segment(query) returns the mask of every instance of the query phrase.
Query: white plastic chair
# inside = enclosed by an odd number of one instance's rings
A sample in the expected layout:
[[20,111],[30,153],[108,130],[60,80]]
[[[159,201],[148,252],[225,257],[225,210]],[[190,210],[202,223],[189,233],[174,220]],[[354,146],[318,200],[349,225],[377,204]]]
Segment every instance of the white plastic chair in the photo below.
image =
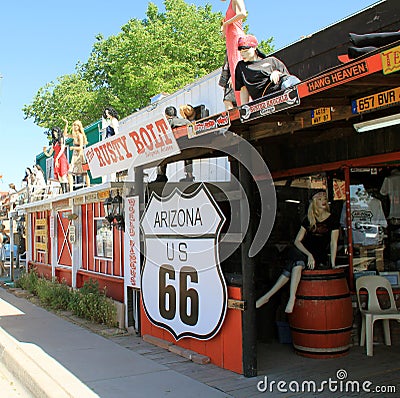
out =
[[[374,322],[377,320],[383,320],[384,339],[387,346],[391,346],[390,327],[389,319],[393,319],[400,320],[400,312],[396,307],[391,285],[388,279],[381,276],[372,275],[360,277],[356,281],[356,286],[358,303],[360,311],[362,315],[362,326],[361,331],[360,346],[364,346],[366,340],[367,348],[367,356],[373,356],[373,332]],[[379,302],[377,292],[380,287],[387,291],[390,301],[390,307],[386,309],[382,309]],[[360,290],[362,289],[366,289],[368,294],[367,309],[363,308],[361,299]]]

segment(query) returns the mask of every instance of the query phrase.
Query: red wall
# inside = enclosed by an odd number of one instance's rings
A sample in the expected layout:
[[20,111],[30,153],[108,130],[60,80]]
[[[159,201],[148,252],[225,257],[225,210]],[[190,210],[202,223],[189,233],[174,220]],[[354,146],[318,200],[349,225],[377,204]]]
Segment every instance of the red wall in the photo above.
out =
[[[218,366],[241,374],[243,373],[242,362],[242,314],[240,310],[234,309],[228,309],[223,325],[217,335],[213,338],[207,341],[190,338],[183,338],[178,341],[166,330],[152,324],[148,318],[141,303],[141,335],[149,335],[163,339],[184,348],[189,349],[198,353],[210,357],[212,363]],[[237,287],[228,287],[228,298],[241,300],[241,290]]]
[[85,282],[91,280],[89,279],[95,280],[99,283],[99,287],[102,291],[102,289],[106,288],[106,295],[112,298],[117,301],[124,302],[124,279],[116,279],[115,277],[111,277],[104,275],[85,273],[84,271],[78,271],[77,276],[77,288],[81,288]]

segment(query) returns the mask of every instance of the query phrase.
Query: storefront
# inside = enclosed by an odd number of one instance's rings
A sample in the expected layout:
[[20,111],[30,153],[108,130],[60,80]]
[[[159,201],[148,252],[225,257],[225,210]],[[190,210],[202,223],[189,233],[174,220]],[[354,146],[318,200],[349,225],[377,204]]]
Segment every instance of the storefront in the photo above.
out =
[[[363,273],[380,273],[390,278],[398,300],[400,261],[400,143],[398,106],[400,102],[399,43],[395,43],[313,76],[301,76],[303,81],[294,89],[264,98],[232,111],[217,113],[190,126],[170,131],[158,108],[143,121],[121,121],[122,133],[106,142],[93,144],[86,153],[93,177],[129,169],[123,181],[106,183],[23,206],[18,211],[27,213],[28,261],[42,274],[66,280],[71,286],[80,287],[90,278],[97,280],[110,296],[125,305],[125,327],[136,327],[140,333],[209,357],[212,363],[248,376],[257,376],[259,355],[268,355],[268,344],[278,339],[276,321],[286,322],[285,306],[287,292],[283,290],[265,306],[256,310],[254,303],[275,281],[285,260],[285,250],[292,243],[307,209],[311,195],[321,189],[327,191],[331,211],[341,224],[336,265],[343,271],[354,301],[354,279]],[[172,178],[167,182],[146,182],[143,170],[157,164],[167,165],[171,171],[179,161],[226,158],[224,170],[230,169],[224,178],[212,179],[222,170],[210,171],[212,162],[207,163],[208,173],[196,169],[194,183]],[[123,216],[125,232],[114,213],[106,222],[107,205],[120,195],[125,205]],[[358,330],[354,327],[349,345],[358,343]],[[398,4],[390,15],[390,27],[395,21]],[[399,343],[399,333],[394,331],[393,344]],[[348,21],[337,24],[337,31],[343,30]],[[373,11],[369,10],[361,20],[365,21]]]

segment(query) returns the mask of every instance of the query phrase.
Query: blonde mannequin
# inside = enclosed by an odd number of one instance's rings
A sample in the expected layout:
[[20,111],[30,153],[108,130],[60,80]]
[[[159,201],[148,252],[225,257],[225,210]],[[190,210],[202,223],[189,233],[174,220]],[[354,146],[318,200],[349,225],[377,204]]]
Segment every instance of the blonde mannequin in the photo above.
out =
[[70,148],[73,152],[71,162],[69,168],[68,175],[68,179],[71,193],[73,190],[73,175],[84,175],[86,182],[86,186],[89,187],[90,185],[90,179],[87,170],[83,170],[83,164],[85,164],[84,149],[88,142],[83,126],[81,121],[77,120],[73,122],[72,127],[72,132],[70,135],[68,132],[68,121],[64,118],[65,124],[64,133],[65,137],[69,136],[73,138],[73,144]]
[[329,246],[331,267],[334,268],[337,249],[337,242],[339,234],[339,221],[334,219],[330,212],[329,206],[326,194],[323,190],[313,195],[308,211],[308,215],[303,221],[294,242],[295,247],[290,254],[288,262],[281,275],[273,287],[260,298],[256,302],[256,308],[260,308],[264,304],[291,279],[290,288],[290,296],[285,311],[287,313],[293,312],[296,296],[297,288],[301,278],[302,269],[307,268],[311,270],[320,265],[325,265],[328,259],[327,246]]

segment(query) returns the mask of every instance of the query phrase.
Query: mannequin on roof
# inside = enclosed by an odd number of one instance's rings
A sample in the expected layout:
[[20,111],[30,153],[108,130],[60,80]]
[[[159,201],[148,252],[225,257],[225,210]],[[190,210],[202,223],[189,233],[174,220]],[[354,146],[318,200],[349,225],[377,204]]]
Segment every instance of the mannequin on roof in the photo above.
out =
[[239,37],[246,35],[243,29],[243,19],[245,19],[247,15],[246,7],[243,0],[230,0],[225,17],[222,22],[221,29],[221,34],[225,37],[226,45],[226,65],[228,73],[224,89],[224,102],[227,110],[233,101],[232,95],[234,94],[235,98],[235,102],[237,105],[241,105],[239,92],[235,92],[235,84],[234,80],[236,65],[241,60],[241,56],[238,50],[237,45]]
[[52,146],[48,151],[46,147],[43,147],[43,152],[46,157],[54,156],[54,178],[58,180],[61,186],[62,192],[64,193],[68,192],[68,161],[66,155],[66,151],[65,140],[62,132],[59,127],[53,127],[51,130]]
[[68,121],[64,119],[65,123],[64,132],[65,137],[71,136],[73,140],[72,145],[70,148],[73,152],[72,153],[72,157],[68,173],[68,179],[70,187],[70,192],[74,191],[73,190],[73,176],[83,176],[86,181],[86,186],[89,187],[90,185],[90,179],[87,170],[84,169],[84,165],[86,162],[84,154],[84,148],[88,143],[86,135],[81,121],[75,120],[72,125],[72,130],[70,134],[68,132]]

